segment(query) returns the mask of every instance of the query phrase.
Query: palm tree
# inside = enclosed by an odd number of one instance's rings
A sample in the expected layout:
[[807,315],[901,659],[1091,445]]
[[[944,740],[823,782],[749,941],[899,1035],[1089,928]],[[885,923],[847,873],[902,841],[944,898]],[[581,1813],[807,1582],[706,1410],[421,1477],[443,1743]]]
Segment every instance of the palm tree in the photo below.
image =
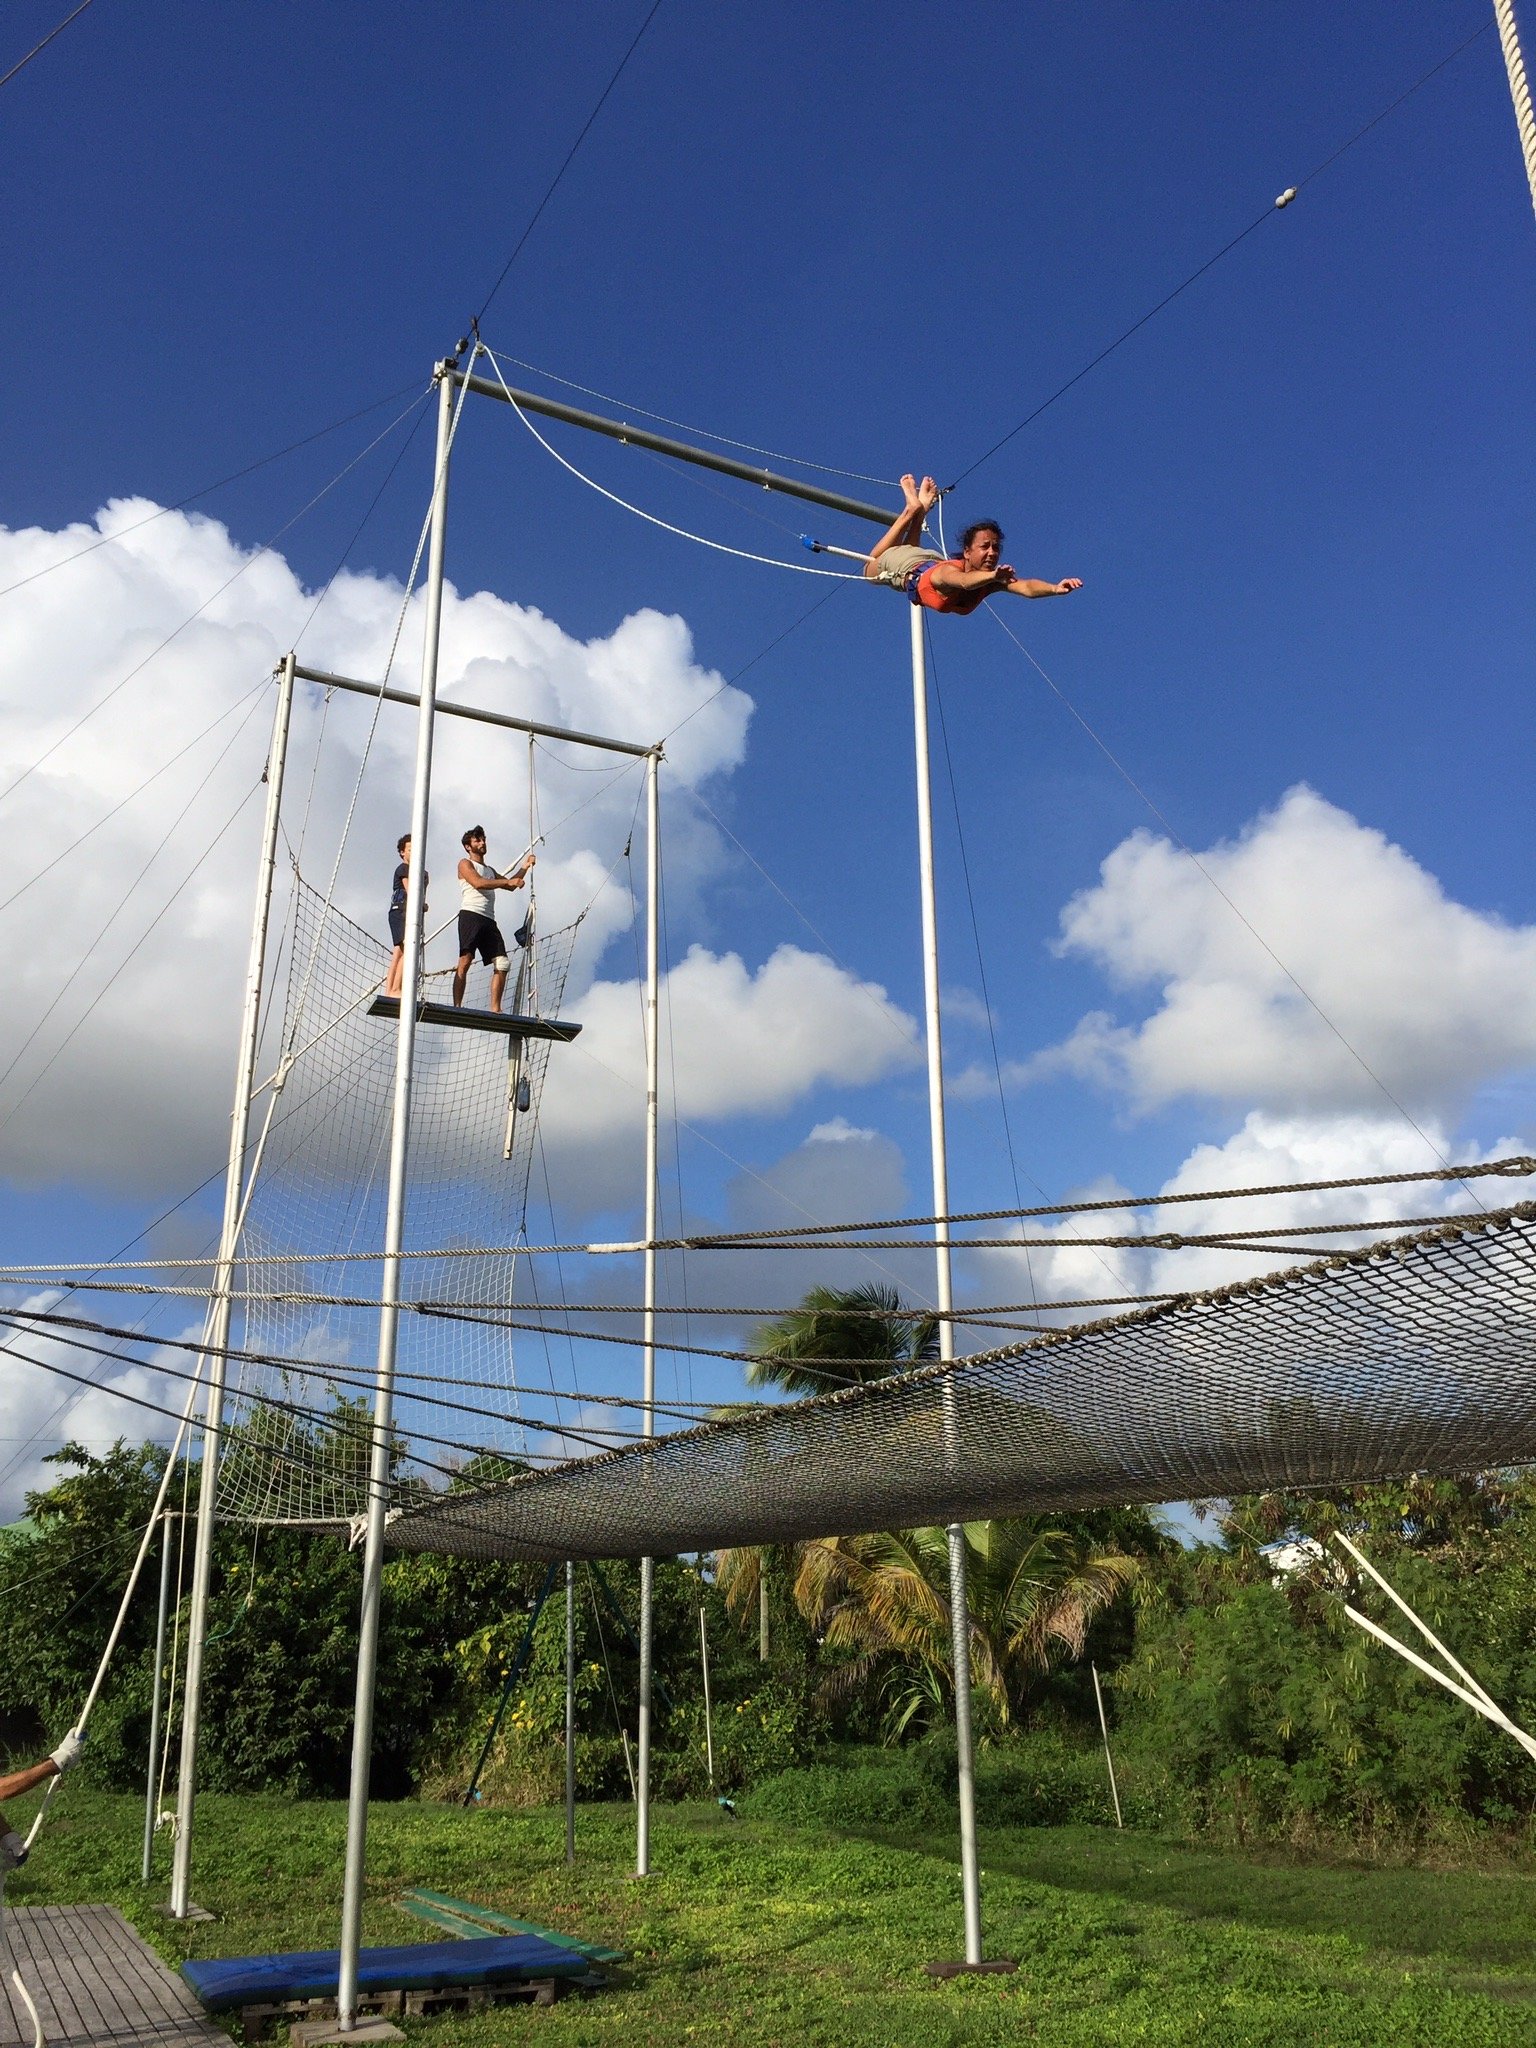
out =
[[938,1325],[933,1317],[906,1308],[893,1288],[872,1285],[849,1289],[813,1288],[797,1308],[758,1329],[746,1375],[753,1387],[776,1386],[794,1394],[817,1395],[848,1385],[881,1379],[938,1360]]
[[[828,1677],[833,1696],[854,1694],[881,1678],[886,1695],[888,1740],[944,1709],[954,1690],[947,1531],[931,1527],[816,1540],[800,1546],[794,1598],[825,1647],[848,1656]],[[1032,1517],[1009,1517],[966,1524],[968,1610],[973,1688],[1000,1729],[1017,1717],[1031,1687],[1059,1663],[1082,1656],[1091,1622],[1131,1586],[1142,1568],[1138,1556],[1101,1545],[1090,1522],[1057,1527]]]

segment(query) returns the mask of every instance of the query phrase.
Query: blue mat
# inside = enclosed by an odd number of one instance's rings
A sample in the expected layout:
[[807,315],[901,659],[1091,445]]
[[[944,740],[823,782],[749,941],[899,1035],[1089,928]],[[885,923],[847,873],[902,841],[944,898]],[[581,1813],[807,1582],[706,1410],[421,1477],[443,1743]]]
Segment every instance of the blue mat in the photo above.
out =
[[[588,1959],[534,1935],[512,1936],[368,1948],[360,1952],[359,1989],[372,1991],[422,1989],[551,1976],[582,1976],[590,1967]],[[187,1961],[181,1972],[206,2009],[217,2010],[236,2005],[335,1995],[340,1952],[334,1949],[219,1960]]]

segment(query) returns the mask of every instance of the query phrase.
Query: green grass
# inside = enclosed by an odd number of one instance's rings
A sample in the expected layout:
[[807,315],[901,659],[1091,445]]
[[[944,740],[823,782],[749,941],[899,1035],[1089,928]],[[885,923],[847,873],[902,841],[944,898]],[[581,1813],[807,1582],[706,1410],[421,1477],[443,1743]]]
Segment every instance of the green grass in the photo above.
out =
[[[986,1830],[982,1843],[987,1951],[1020,1959],[1016,1976],[933,1982],[920,1967],[959,1948],[959,1876],[946,1835],[877,1838],[726,1819],[708,1807],[659,1809],[653,1836],[654,1877],[632,1880],[633,1818],[627,1807],[582,1810],[575,1872],[565,1870],[559,1813],[457,1810],[402,1804],[373,1809],[366,1936],[371,1942],[437,1938],[392,1907],[406,1885],[421,1884],[632,1951],[613,1989],[539,2012],[517,2006],[467,2019],[407,2024],[413,2038],[445,2048],[529,2042],[552,2048],[633,2040],[726,2041],[748,2048],[914,2048],[1029,2042],[1044,2048],[1311,2048],[1522,2048],[1536,2038],[1536,1882],[1518,1870],[1437,1872],[1194,1847],[1157,1835],[1086,1828]],[[170,1960],[334,1943],[345,1815],[340,1805],[209,1797],[200,1802],[194,1895],[221,1916],[213,1925],[170,1926],[137,1882],[141,1804],[66,1786],[31,1863],[9,1881],[10,1903],[112,1900]]]

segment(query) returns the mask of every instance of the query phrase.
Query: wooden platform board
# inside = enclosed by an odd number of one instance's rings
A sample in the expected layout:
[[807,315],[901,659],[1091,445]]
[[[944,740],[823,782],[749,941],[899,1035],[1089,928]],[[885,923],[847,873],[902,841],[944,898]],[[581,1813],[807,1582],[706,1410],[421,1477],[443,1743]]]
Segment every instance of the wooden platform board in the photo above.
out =
[[[426,1001],[417,1006],[418,1021],[429,1024],[498,1033],[510,1037],[545,1039],[563,1043],[570,1043],[582,1030],[581,1024],[534,1016],[495,1012]],[[399,998],[377,995],[366,1012],[370,1016],[399,1018]]]
[[[6,1907],[4,1920],[14,1962],[38,2008],[48,2048],[230,2048],[230,2037],[207,2017],[188,1987],[148,1946],[115,1906]],[[7,1982],[0,1996],[0,2048],[30,2047],[34,2035],[23,2008]]]

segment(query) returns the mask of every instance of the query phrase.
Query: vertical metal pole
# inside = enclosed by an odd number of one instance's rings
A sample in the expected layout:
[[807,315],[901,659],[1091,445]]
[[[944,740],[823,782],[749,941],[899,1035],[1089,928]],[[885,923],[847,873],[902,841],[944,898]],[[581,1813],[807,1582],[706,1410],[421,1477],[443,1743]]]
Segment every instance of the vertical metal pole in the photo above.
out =
[[1494,0],[1494,12],[1501,43],[1533,205],[1536,210],[1536,124],[1512,0]]
[[171,1515],[166,1511],[161,1517],[162,1551],[155,1641],[142,1862],[142,1882],[149,1885],[152,1875],[152,1856],[160,1745],[166,1637],[168,1616],[171,1545]]
[[374,1400],[366,1540],[364,1554],[338,1987],[338,2016],[342,2031],[350,2031],[355,2021],[365,1872],[367,1815],[382,1586],[383,1546],[393,1447],[392,1416],[400,1286],[400,1257],[404,1241],[413,1064],[423,942],[423,880],[426,870],[434,719],[444,575],[449,460],[455,388],[446,363],[437,364],[439,406],[414,785],[410,827],[414,855],[408,873],[404,955],[397,1037],[391,1142]]
[[712,1733],[712,1717],[706,1615],[705,1606],[701,1604],[699,1610],[699,1622],[701,1646],[701,1665],[705,1721],[706,1755],[709,1789],[713,1790],[715,1779],[714,1755]]
[[[655,1435],[656,1238],[658,1229],[660,866],[659,825],[659,751],[647,757],[647,940],[645,1004],[647,1103],[645,1141],[644,1364],[643,1432],[646,1439]],[[650,1764],[652,1721],[654,1559],[641,1560],[639,1635],[639,1681],[636,1875],[647,1876],[650,1869]]]
[[265,779],[267,793],[232,1112],[219,1251],[206,1327],[207,1391],[190,1606],[177,1797],[177,1821],[169,1910],[172,1917],[184,1918],[188,1908],[202,1680],[216,1518],[217,1475],[221,1446],[227,1350],[231,1318],[231,1287],[242,1212],[241,1202],[279,821],[294,684],[295,657],[287,654],[278,673],[278,695]]
[[[928,717],[928,693],[923,609],[913,604],[910,615],[931,1158],[936,1243],[936,1291],[941,1362],[949,1364],[954,1358],[951,1257],[948,1245],[948,1191]],[[956,1522],[947,1531],[955,1691],[961,1857],[966,1963],[982,1961],[980,1901],[975,1818],[974,1755],[971,1712],[971,1675],[964,1529]],[[959,1458],[953,1389],[946,1384],[944,1395],[945,1452],[951,1467]]]
[[771,1553],[765,1545],[759,1554],[759,1594],[758,1598],[759,1644],[759,1661],[765,1664],[770,1660],[770,1619],[768,1581],[768,1566]]
[[566,1639],[565,1756],[565,1810],[566,1830],[565,1859],[568,1866],[575,1864],[575,1804],[576,1782],[575,1747],[575,1594],[574,1561],[566,1562]]
[[1107,1727],[1107,1722],[1096,1664],[1091,1664],[1091,1669],[1112,1798],[1116,1819],[1117,1829],[1123,1829],[1123,1821]]

